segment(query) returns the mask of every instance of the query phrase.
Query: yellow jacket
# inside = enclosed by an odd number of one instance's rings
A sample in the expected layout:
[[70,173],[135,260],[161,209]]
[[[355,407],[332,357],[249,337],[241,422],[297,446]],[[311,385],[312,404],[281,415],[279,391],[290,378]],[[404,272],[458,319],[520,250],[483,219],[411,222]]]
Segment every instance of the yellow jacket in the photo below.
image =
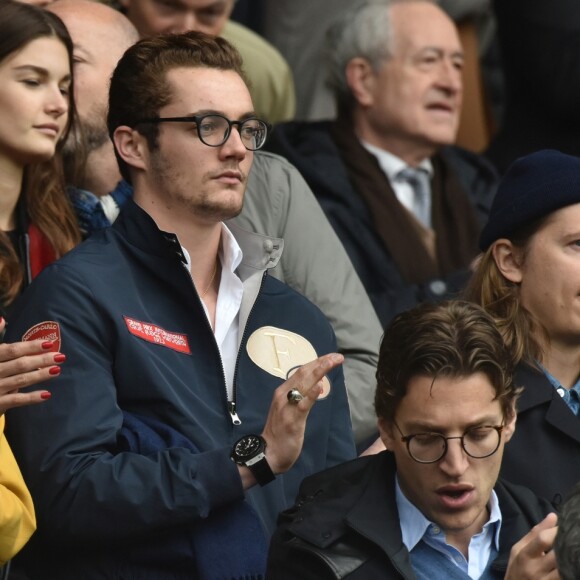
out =
[[0,565],[4,564],[16,554],[26,543],[36,528],[36,522],[34,509],[31,496],[26,486],[19,468],[4,434],[5,417],[1,415],[0,420]]

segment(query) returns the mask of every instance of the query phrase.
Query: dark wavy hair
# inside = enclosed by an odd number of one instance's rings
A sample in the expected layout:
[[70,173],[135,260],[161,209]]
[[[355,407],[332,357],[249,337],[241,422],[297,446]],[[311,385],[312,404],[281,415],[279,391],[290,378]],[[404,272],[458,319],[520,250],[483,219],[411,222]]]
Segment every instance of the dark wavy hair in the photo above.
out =
[[375,405],[377,417],[392,423],[399,403],[406,394],[409,381],[416,376],[461,378],[481,373],[487,376],[494,389],[506,419],[513,417],[513,408],[521,389],[515,387],[513,381],[514,368],[513,357],[505,345],[501,334],[490,315],[482,308],[472,303],[456,300],[436,304],[425,303],[396,317],[387,328],[381,344],[376,376],[377,382]]
[[[68,120],[67,126],[57,146],[57,152],[53,158],[44,162],[32,163],[25,167],[20,202],[24,201],[27,217],[46,237],[53,247],[58,258],[80,242],[80,233],[75,215],[65,190],[63,171],[60,150],[75,118],[74,87],[71,80]],[[0,63],[12,54],[38,38],[51,37],[58,39],[66,47],[71,73],[73,69],[73,43],[65,26],[57,16],[39,7],[10,0],[0,0]],[[5,305],[11,303],[20,292],[25,275],[24,267],[5,232],[0,232],[0,298]]]

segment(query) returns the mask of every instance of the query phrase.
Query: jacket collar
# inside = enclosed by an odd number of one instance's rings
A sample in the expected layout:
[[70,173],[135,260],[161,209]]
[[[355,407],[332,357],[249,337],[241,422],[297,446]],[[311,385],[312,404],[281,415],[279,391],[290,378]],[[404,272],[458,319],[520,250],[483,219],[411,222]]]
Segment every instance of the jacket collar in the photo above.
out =
[[382,549],[401,574],[406,578],[411,567],[408,551],[403,543],[396,500],[395,482],[396,466],[392,453],[386,451],[379,454],[374,471],[369,478],[364,490],[357,501],[346,515],[345,521],[348,526],[371,541]]
[[[539,521],[551,511],[548,502],[537,498],[529,489],[505,482],[500,478],[494,488],[497,495],[502,515],[502,525],[500,533],[500,551],[492,565],[492,569],[505,572],[509,561],[511,547],[525,535],[529,532],[533,524],[531,520],[535,518]],[[526,508],[522,508],[522,501]],[[535,507],[532,502],[536,502]]]
[[[129,240],[131,244],[151,255],[166,257],[168,252],[179,256],[180,260],[184,260],[178,238],[174,233],[164,232],[160,230],[151,216],[132,200],[128,200],[125,205],[119,217],[112,226],[116,230]],[[230,221],[226,224],[232,232],[242,250],[244,257],[240,266],[242,279],[257,271],[261,271],[275,267],[280,259],[283,248],[283,240],[246,231]]]
[[551,426],[580,443],[580,432],[578,418],[570,410],[544,374],[540,371],[526,364],[520,364],[517,369],[515,381],[518,386],[524,386],[524,390],[517,404],[518,413],[524,412],[541,405],[548,405],[545,419]]
[[[414,577],[407,550],[402,540],[395,497],[395,463],[391,453],[386,451],[377,455],[361,458],[338,466],[322,474],[322,484],[316,475],[306,481],[301,488],[301,495],[305,500],[302,508],[307,515],[309,511],[309,499],[315,498],[313,517],[296,518],[290,526],[290,532],[319,548],[326,549],[335,543],[339,544],[350,528],[380,548],[404,578]],[[332,558],[335,565],[340,565],[333,550]],[[364,555],[357,560],[359,564],[365,559]]]

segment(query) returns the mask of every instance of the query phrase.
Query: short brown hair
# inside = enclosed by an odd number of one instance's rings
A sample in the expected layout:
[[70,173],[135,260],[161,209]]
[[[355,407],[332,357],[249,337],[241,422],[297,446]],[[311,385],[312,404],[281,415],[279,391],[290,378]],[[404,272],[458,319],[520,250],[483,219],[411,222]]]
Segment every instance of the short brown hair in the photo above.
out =
[[393,421],[399,403],[406,394],[409,381],[415,376],[442,377],[467,377],[477,373],[485,374],[493,386],[506,418],[513,416],[513,406],[520,392],[513,384],[513,358],[505,347],[502,337],[493,320],[481,307],[471,303],[457,300],[435,304],[426,303],[397,316],[387,328],[381,344],[377,373],[377,386],[375,398],[376,416],[389,422]]
[[[108,129],[111,140],[117,127],[124,125],[136,129],[146,137],[150,150],[156,147],[158,128],[157,124],[138,124],[142,120],[156,117],[160,108],[171,102],[171,89],[166,80],[167,71],[177,68],[213,68],[221,70],[230,70],[238,73],[247,84],[240,54],[228,41],[220,37],[215,37],[199,32],[191,31],[183,34],[167,34],[143,39],[128,49],[119,62],[112,76],[109,96]],[[130,182],[130,177],[127,165],[116,152],[118,162],[123,177]]]

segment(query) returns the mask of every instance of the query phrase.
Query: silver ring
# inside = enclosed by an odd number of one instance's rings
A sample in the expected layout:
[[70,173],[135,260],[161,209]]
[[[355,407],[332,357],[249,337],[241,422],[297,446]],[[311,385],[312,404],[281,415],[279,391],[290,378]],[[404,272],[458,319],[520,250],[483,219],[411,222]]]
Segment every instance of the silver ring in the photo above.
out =
[[294,388],[289,391],[288,390],[287,397],[288,401],[290,404],[297,405],[304,397],[300,392],[298,389]]

